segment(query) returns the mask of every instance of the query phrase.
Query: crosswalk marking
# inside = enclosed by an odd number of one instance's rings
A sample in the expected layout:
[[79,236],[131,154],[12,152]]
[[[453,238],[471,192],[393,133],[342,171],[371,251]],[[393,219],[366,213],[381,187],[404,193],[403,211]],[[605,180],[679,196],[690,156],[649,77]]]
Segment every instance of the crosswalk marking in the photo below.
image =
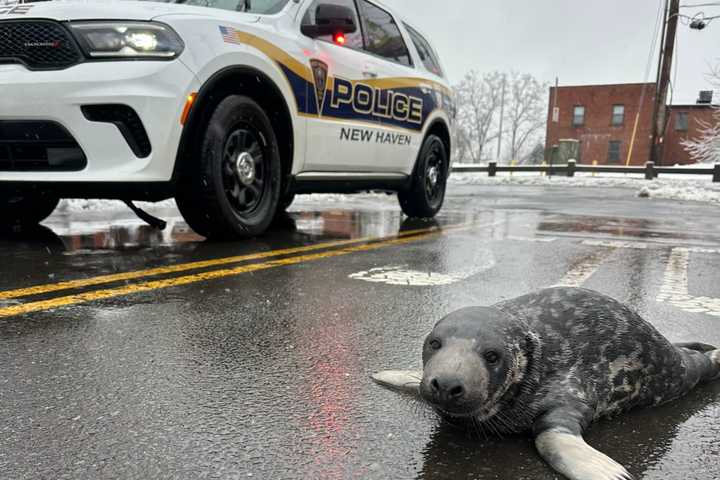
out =
[[591,277],[592,277],[599,268],[609,257],[614,251],[600,250],[594,252],[572,267],[555,287],[581,287]]
[[657,297],[657,301],[661,303],[666,303],[689,313],[701,313],[713,316],[720,317],[720,298],[716,298],[701,296],[692,296],[689,292],[689,282],[688,275],[691,249],[685,248],[674,248],[671,253],[665,272],[661,289]]

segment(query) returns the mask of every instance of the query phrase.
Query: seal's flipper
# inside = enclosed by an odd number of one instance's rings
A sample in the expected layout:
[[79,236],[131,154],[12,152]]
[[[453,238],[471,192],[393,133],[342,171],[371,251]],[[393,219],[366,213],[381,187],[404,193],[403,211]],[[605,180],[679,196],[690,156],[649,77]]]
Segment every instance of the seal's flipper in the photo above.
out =
[[695,342],[690,343],[675,343],[674,346],[678,348],[683,348],[699,352],[704,353],[710,352],[717,349],[717,347],[711,345]]
[[632,480],[633,478],[624,467],[607,456],[588,445],[584,440],[582,436],[570,433],[561,428],[548,430],[538,435],[535,440],[536,446],[540,454],[553,469],[571,480]]
[[377,383],[383,387],[403,393],[415,395],[419,395],[419,389],[423,376],[423,371],[401,371],[383,371],[372,375],[372,379]]

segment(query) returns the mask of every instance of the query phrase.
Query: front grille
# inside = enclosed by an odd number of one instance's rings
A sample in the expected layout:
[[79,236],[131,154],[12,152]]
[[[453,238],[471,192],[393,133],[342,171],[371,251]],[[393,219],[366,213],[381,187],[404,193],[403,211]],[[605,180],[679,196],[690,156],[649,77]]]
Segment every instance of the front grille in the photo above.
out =
[[140,118],[134,109],[126,105],[118,104],[102,104],[98,105],[85,105],[81,107],[84,116],[90,121],[115,124],[133,152],[139,158],[147,158],[152,151],[151,143],[146,130]]
[[83,58],[80,50],[70,33],[59,23],[44,20],[20,21],[10,20],[12,21],[0,21],[0,63],[20,63],[32,70],[54,70],[67,68],[80,62]]
[[39,171],[79,171],[85,168],[87,164],[86,156],[76,141],[68,131],[58,123],[49,121],[0,121],[0,171],[18,171],[22,172]]

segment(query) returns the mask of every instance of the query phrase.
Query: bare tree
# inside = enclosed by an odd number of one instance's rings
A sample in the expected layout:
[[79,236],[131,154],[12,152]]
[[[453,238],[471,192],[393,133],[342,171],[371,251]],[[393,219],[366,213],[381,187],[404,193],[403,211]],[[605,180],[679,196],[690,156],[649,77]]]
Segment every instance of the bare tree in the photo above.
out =
[[700,137],[683,142],[682,144],[691,157],[699,163],[720,163],[720,108],[716,108],[713,122],[706,122],[698,120],[701,127],[700,133]]
[[[699,121],[701,129],[699,138],[691,139],[681,143],[693,159],[700,163],[720,163],[720,107],[716,107],[713,121],[709,122]],[[715,87],[720,88],[720,65],[711,73],[710,77]]]
[[472,158],[470,157],[472,146],[467,132],[463,126],[456,122],[455,127],[453,130],[452,147],[452,158],[455,163],[467,163]]
[[486,159],[485,150],[486,145],[497,137],[497,133],[492,133],[496,119],[496,115],[501,103],[501,95],[503,75],[497,72],[481,75],[473,70],[468,73],[460,84],[456,87],[458,111],[457,118],[458,126],[466,132],[470,148],[469,158],[476,164]]
[[546,125],[547,85],[540,82],[532,75],[513,72],[510,76],[507,103],[505,107],[505,116],[509,137],[507,143],[509,150],[510,160],[521,160],[528,155],[531,146],[537,143]]

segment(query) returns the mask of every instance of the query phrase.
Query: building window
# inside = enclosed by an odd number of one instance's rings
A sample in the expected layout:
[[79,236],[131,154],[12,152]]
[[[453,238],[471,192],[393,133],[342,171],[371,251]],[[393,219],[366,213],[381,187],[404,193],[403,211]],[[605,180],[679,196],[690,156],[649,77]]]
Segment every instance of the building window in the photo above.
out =
[[580,127],[584,126],[585,122],[585,106],[574,106],[573,123],[573,127]]
[[689,128],[689,116],[688,112],[678,112],[676,116],[676,120],[675,129],[677,131],[687,131]]
[[621,159],[621,148],[622,142],[618,141],[609,141],[608,164],[615,164],[620,163]]
[[613,105],[612,120],[612,126],[623,126],[625,121],[625,105]]

